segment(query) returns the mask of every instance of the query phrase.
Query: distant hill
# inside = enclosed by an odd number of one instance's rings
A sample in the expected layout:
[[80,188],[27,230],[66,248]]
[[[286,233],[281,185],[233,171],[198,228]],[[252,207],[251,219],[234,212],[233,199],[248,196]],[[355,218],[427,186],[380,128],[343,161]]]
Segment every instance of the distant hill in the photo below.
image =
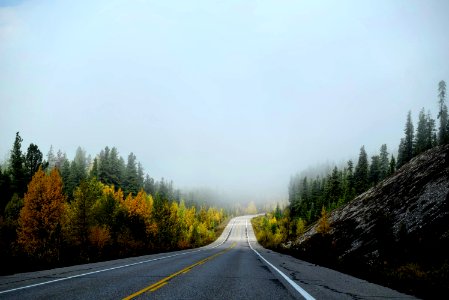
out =
[[330,231],[326,234],[317,233],[317,224],[312,225],[299,239],[284,244],[283,249],[298,257],[319,264],[324,265],[425,298],[432,298],[449,293],[449,145],[444,145],[427,151],[411,160],[393,175],[329,215]]

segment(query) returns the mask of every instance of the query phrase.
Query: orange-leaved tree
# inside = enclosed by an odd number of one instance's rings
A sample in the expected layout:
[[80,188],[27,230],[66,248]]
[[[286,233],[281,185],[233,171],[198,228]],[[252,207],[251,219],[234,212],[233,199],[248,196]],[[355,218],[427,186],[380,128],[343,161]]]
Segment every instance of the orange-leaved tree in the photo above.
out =
[[59,252],[61,237],[61,228],[66,207],[66,197],[63,193],[63,183],[58,171],[54,168],[48,176],[40,167],[28,185],[28,189],[24,197],[24,204],[19,217],[18,242],[27,254],[38,259],[42,259],[48,261],[53,261],[59,259]]

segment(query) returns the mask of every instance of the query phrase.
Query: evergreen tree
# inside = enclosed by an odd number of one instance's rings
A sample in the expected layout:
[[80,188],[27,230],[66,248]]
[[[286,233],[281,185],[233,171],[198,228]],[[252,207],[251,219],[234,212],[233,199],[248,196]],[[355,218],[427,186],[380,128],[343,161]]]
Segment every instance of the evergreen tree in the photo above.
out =
[[367,156],[364,146],[362,146],[360,150],[360,152],[357,166],[356,166],[354,174],[354,178],[356,194],[360,194],[364,192],[368,189],[369,185],[368,174],[369,168]]
[[432,128],[433,127],[431,118],[426,113],[423,107],[419,115],[418,125],[416,131],[416,136],[414,148],[414,155],[417,155],[431,148],[432,148],[433,131]]
[[396,168],[398,169],[405,163],[403,157],[405,149],[405,142],[404,138],[401,138],[400,143],[398,147],[398,151],[397,162]]
[[298,195],[297,180],[296,175],[295,177],[291,177],[290,180],[288,189],[289,199],[289,204],[291,215],[294,219],[295,218],[300,215],[298,214],[300,213],[299,200],[297,196]]
[[310,199],[309,190],[309,185],[307,176],[306,175],[302,181],[302,186],[298,186],[298,190],[299,199],[297,200],[304,202],[304,203],[308,203]]
[[67,182],[64,182],[65,186],[65,190],[69,198],[69,199],[73,199],[73,192],[75,188],[79,185],[81,181],[85,180],[87,177],[87,163],[86,154],[84,150],[80,147],[78,147],[75,156],[74,160],[70,164],[70,170]]
[[32,143],[31,143],[29,147],[28,148],[24,163],[25,169],[25,176],[27,183],[31,180],[32,177],[39,168],[41,166],[44,171],[47,163],[43,163],[43,155],[41,151],[39,150],[38,146]]
[[349,160],[347,163],[347,176],[346,174],[347,182],[347,193],[346,197],[345,202],[352,200],[355,196],[356,192],[355,191],[354,172],[353,164],[352,160]]
[[47,154],[48,170],[52,171],[51,170],[56,167],[57,158],[54,153],[53,147],[51,144],[49,152]]
[[411,111],[409,111],[407,117],[407,119],[404,131],[405,135],[405,137],[401,139],[400,145],[399,146],[398,155],[397,168],[399,168],[406,163],[412,159],[414,155],[414,129],[411,116]]
[[404,150],[403,157],[404,163],[406,163],[412,159],[414,153],[413,149],[414,141],[414,128],[411,116],[411,112],[410,110],[407,116],[407,120],[404,132],[405,132],[404,145]]
[[136,195],[139,190],[139,182],[137,169],[136,164],[136,156],[131,152],[128,157],[127,166],[126,164],[125,178],[123,187],[125,192],[125,194],[131,193],[135,195]]
[[78,183],[82,180],[83,180],[87,177],[88,159],[86,155],[86,152],[80,147],[78,147],[73,161],[75,163],[77,175],[79,179]]
[[25,191],[27,182],[26,181],[26,176],[24,162],[24,157],[21,151],[21,144],[23,140],[20,136],[17,131],[10,158],[10,166],[9,173],[11,177],[11,189],[13,193],[17,193],[21,198]]
[[383,144],[380,149],[379,160],[380,174],[380,178],[378,179],[382,180],[386,178],[390,173],[390,168],[389,155],[386,144]]
[[339,172],[338,168],[335,166],[330,177],[328,181],[329,189],[329,194],[327,206],[331,205],[333,203],[338,203],[338,202],[342,196],[342,189],[341,184],[342,186],[341,177],[341,172]]
[[373,156],[372,155],[371,166],[370,164],[369,175],[369,180],[372,185],[375,185],[381,180],[382,176],[382,172],[381,168],[380,157],[377,155]]
[[92,167],[89,174],[89,178],[97,178],[98,180],[98,161],[97,157],[95,157],[93,163]]
[[427,131],[426,138],[427,136],[426,148],[429,149],[433,148],[434,147],[438,144],[436,133],[436,125],[435,121],[431,116],[430,112],[428,112],[427,115]]
[[70,183],[70,176],[71,170],[70,163],[68,159],[65,159],[62,163],[60,170],[61,176],[63,183],[63,190],[65,195],[69,195],[73,191],[73,187]]
[[119,155],[118,151],[116,147],[112,147],[110,154],[109,161],[109,174],[110,182],[115,185],[119,186],[123,185],[124,181],[124,171],[125,167],[124,165],[123,158],[119,156]]
[[140,162],[137,165],[137,174],[138,190],[142,189],[144,185],[144,170]]
[[109,166],[110,162],[109,157],[110,151],[109,147],[106,146],[104,150],[101,150],[100,155],[99,153],[98,172],[98,179],[102,182],[108,185],[113,184],[110,179],[110,168]]
[[67,161],[67,157],[65,152],[64,154],[61,150],[58,150],[55,163],[55,167],[59,169],[61,171],[65,162]]
[[156,189],[154,179],[152,178],[147,174],[146,174],[144,182],[144,186],[143,187],[145,192],[150,195],[154,196],[155,194]]
[[446,96],[446,84],[443,80],[439,82],[438,92],[439,90],[438,98],[439,96],[439,112],[438,117],[440,121],[440,124],[438,136],[438,141],[440,145],[444,144],[449,142],[449,138],[448,117],[448,110],[445,102]]
[[391,175],[395,173],[396,169],[396,161],[394,156],[392,154],[390,161],[389,175]]
[[109,149],[109,147],[105,147],[105,149],[100,152],[98,164],[99,166],[98,170],[99,180],[104,183],[109,185],[111,184],[115,186],[122,186],[124,183],[124,165],[123,158],[120,157],[116,148]]

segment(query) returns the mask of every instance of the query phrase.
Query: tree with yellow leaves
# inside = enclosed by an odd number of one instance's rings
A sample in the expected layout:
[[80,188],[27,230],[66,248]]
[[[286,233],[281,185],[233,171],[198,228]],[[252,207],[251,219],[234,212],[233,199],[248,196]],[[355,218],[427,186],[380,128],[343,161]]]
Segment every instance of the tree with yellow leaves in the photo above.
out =
[[53,169],[49,175],[45,174],[40,167],[33,177],[28,186],[28,189],[24,197],[24,205],[20,213],[19,219],[18,242],[27,254],[36,258],[51,261],[58,259],[59,255],[61,232],[61,225],[65,211],[65,205],[66,197],[63,193],[63,187],[62,180],[57,169]]
[[321,235],[326,235],[330,230],[331,228],[329,222],[327,213],[325,208],[323,205],[321,213],[321,217],[318,222],[317,227],[317,232],[323,234]]
[[146,234],[150,235],[155,234],[155,225],[152,219],[153,205],[153,199],[151,195],[147,195],[143,189],[141,189],[134,198],[131,193],[130,193],[124,201],[123,205],[126,209],[130,218],[136,218],[145,224],[145,230]]
[[305,221],[301,218],[300,217],[297,221],[296,226],[296,234],[298,237],[302,235],[305,231],[305,225],[306,225]]
[[70,231],[74,244],[81,246],[81,257],[88,256],[88,247],[90,239],[89,237],[91,229],[95,224],[94,204],[96,203],[98,199],[102,197],[103,193],[103,184],[94,178],[88,180],[83,180],[74,192],[74,198],[69,207]]

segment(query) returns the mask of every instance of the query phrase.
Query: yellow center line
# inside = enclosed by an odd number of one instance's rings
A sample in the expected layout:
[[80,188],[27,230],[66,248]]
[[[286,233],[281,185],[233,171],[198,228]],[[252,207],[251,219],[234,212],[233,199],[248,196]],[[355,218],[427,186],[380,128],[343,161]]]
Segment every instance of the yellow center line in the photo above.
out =
[[155,283],[140,290],[122,299],[124,300],[128,300],[140,295],[148,291],[153,292],[167,284],[169,280],[179,275],[186,273],[195,267],[204,263],[228,251],[234,247],[235,247],[236,243],[235,241],[230,247],[215,254],[205,258],[187,267],[168,276]]

